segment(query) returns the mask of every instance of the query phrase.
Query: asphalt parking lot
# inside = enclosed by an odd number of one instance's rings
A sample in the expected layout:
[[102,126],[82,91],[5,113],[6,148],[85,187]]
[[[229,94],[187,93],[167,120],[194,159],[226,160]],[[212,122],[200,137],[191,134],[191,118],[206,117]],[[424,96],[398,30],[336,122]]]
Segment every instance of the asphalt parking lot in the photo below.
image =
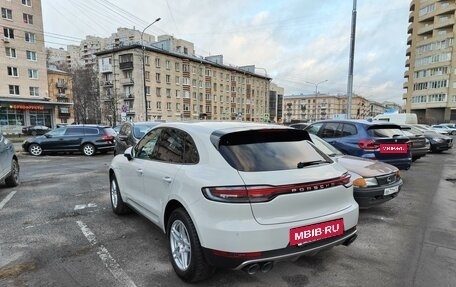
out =
[[[181,286],[185,285],[174,273],[168,258],[165,236],[143,217],[136,214],[119,217],[112,213],[109,200],[107,171],[112,154],[89,157],[78,155],[32,157],[28,155],[20,155],[22,185],[15,188],[0,187],[0,286]],[[214,277],[197,285],[204,286],[453,286],[456,280],[456,150],[439,154],[430,154],[414,163],[410,170],[403,172],[404,186],[398,197],[380,206],[360,211],[358,238],[350,247],[337,247],[313,256],[306,256],[294,262],[278,262],[270,273],[249,275],[241,271],[219,270]]]

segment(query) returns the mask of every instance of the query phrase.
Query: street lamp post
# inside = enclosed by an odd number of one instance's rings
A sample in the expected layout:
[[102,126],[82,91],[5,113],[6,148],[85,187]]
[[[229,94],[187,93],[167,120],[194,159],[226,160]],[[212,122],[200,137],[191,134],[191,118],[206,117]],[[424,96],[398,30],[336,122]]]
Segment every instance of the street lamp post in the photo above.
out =
[[143,85],[143,89],[145,108],[145,121],[148,121],[148,116],[147,97],[146,85],[145,66],[145,48],[143,38],[144,33],[146,30],[147,29],[155,23],[161,20],[161,18],[158,18],[142,30],[141,36],[142,56],[142,67]]
[[315,122],[317,119],[317,102],[318,90],[318,86],[323,83],[327,82],[329,80],[325,80],[317,83],[309,82],[306,81],[304,82],[315,86]]
[[[266,104],[265,109],[268,109],[264,111],[263,118],[263,122],[266,114],[270,114],[269,105],[269,95],[270,97],[269,84],[270,84],[269,79],[266,88],[267,89],[266,94]],[[264,71],[265,73],[265,77],[268,77],[268,73],[266,69],[264,68],[259,67],[255,67],[255,69],[259,69]],[[277,96],[276,98],[276,118],[277,116]],[[269,121],[269,118],[268,119]]]

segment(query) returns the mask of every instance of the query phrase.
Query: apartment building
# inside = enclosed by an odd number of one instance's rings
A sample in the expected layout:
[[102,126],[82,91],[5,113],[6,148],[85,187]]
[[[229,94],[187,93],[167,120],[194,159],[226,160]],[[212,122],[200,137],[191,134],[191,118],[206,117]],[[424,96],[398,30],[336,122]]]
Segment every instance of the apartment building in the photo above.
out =
[[284,88],[280,87],[276,84],[272,82],[269,88],[269,116],[267,116],[267,118],[271,118],[277,123],[282,123],[283,121],[283,106]]
[[[301,94],[299,95],[294,95],[284,96],[283,102],[285,118],[285,122],[311,122],[328,119],[337,118],[345,118],[347,113],[347,95],[341,95],[317,94],[317,97],[315,94],[307,95]],[[354,95],[352,99],[351,119],[364,119],[372,116],[373,108],[368,100],[360,96]]]
[[[104,112],[119,111],[119,114],[113,115],[119,121],[141,121],[148,120],[179,120],[200,119],[223,120],[264,121],[266,115],[270,121],[268,105],[270,78],[255,73],[241,68],[223,64],[223,56],[198,57],[194,55],[194,48],[192,43],[166,35],[159,37],[157,42],[149,45],[132,44],[128,46],[120,46],[97,53],[100,78],[101,99],[105,103]],[[114,109],[109,105],[115,105]]]
[[455,29],[455,20],[456,4],[454,0],[411,0],[410,7],[408,33],[406,54],[407,58],[405,64],[406,70],[404,74],[405,79],[404,88],[407,90],[403,97],[406,101],[406,112],[417,113],[419,123],[435,123],[456,121],[456,52],[453,48]]
[[55,125],[62,124],[70,124],[75,122],[74,115],[73,105],[72,80],[72,75],[65,71],[59,70],[54,66],[48,67],[48,88],[50,101],[60,103],[58,107],[55,109],[53,117]]
[[42,125],[53,126],[53,115],[57,104],[49,101],[48,92],[46,61],[41,4],[41,0],[22,0],[14,1],[0,0],[1,13],[0,24],[1,28],[0,33],[0,120],[2,124],[2,132],[8,132],[15,133],[20,132],[22,126],[31,125]]

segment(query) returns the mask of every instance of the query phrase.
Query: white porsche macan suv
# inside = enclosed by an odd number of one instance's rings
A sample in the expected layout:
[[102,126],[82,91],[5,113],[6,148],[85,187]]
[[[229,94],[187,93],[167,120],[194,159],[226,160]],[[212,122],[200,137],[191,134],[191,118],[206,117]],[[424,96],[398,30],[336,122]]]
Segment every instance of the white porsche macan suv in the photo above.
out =
[[355,201],[349,175],[345,169],[333,161],[311,143],[307,132],[277,125],[237,122],[181,122],[163,124],[152,129],[133,147],[128,148],[123,155],[117,155],[112,161],[109,172],[112,209],[117,214],[124,214],[132,209],[145,216],[167,234],[170,258],[174,270],[181,279],[188,282],[203,280],[213,274],[215,268],[241,269],[251,274],[260,270],[265,272],[271,269],[275,261],[293,259],[308,253],[314,253],[341,244],[348,245],[356,239],[358,216],[358,205]]

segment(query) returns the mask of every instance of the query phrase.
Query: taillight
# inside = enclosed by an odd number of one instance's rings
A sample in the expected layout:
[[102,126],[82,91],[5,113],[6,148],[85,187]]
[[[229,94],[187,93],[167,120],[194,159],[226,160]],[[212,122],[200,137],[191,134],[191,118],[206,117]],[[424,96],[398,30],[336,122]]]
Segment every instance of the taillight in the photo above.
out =
[[368,139],[363,139],[365,140],[360,140],[358,143],[358,145],[361,149],[366,150],[375,150],[380,148],[380,144],[375,142],[375,141]]
[[267,202],[282,194],[288,194],[302,192],[306,192],[324,189],[342,185],[348,187],[352,185],[350,182],[350,175],[347,173],[338,178],[323,181],[290,185],[276,186],[269,185],[249,186],[216,187],[208,187],[202,188],[203,195],[210,200],[229,203],[250,203]]
[[412,146],[412,142],[410,141],[408,141],[406,142],[408,150],[410,150]]
[[102,136],[102,140],[108,141],[112,141],[114,138],[114,137],[110,135],[106,135],[106,134]]

